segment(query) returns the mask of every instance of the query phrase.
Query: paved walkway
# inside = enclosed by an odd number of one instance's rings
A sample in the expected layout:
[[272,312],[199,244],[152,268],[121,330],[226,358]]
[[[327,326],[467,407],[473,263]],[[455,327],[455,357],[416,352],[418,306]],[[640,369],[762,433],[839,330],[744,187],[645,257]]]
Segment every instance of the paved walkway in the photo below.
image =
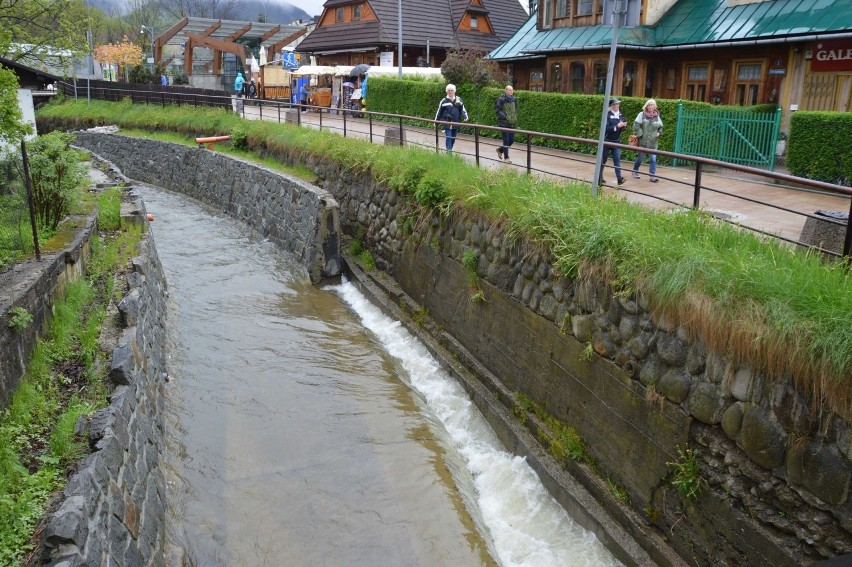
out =
[[[818,210],[850,212],[850,198],[780,184],[774,180],[728,170],[724,172],[703,172],[700,206],[721,218],[797,242],[807,218],[798,213],[811,214]],[[659,183],[650,183],[647,159],[640,169],[641,178],[637,180],[630,175],[632,163],[622,162],[625,185],[614,188],[615,176],[611,161],[604,170],[604,178],[609,182],[602,190],[620,193],[629,201],[660,209],[692,205],[695,171],[690,167],[658,167]],[[530,168],[536,174],[588,182],[593,176],[595,156],[532,146]],[[527,165],[526,144],[515,144],[511,151],[512,165],[501,162],[496,153],[500,141],[490,138],[480,138],[480,166],[488,168],[514,168],[525,172]],[[436,146],[435,131],[405,125],[406,143],[434,150]],[[346,135],[368,139],[371,134],[368,120],[346,117]],[[471,162],[476,161],[474,137],[460,135],[454,149],[456,154]],[[342,116],[322,113],[322,129],[344,134]],[[384,131],[393,124],[373,120],[373,143],[384,143]],[[301,116],[302,126],[320,128],[320,114],[305,111]],[[258,106],[245,105],[246,119],[260,119]],[[263,109],[263,120],[278,120],[277,110],[267,107]],[[444,138],[441,132],[437,142],[443,152]],[[783,209],[769,207],[761,203],[770,203]],[[281,109],[282,122],[287,114]]]

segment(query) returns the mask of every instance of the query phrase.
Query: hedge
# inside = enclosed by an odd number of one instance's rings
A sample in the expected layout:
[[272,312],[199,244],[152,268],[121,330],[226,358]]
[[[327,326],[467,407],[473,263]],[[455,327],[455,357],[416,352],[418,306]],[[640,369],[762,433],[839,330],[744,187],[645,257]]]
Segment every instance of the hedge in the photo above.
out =
[[[603,96],[522,91],[514,92],[518,100],[520,129],[590,139],[598,139]],[[434,119],[439,102],[444,95],[445,83],[402,80],[391,78],[369,78],[366,99],[368,110],[372,111],[421,117]],[[464,102],[471,121],[479,124],[496,126],[495,102],[503,89],[491,87],[479,88],[469,84],[457,85],[457,92]],[[674,147],[678,105],[681,101],[686,108],[707,109],[720,108],[707,103],[664,99],[656,99],[664,125],[663,134],[659,142],[659,149],[672,151]],[[536,145],[590,154],[595,153],[596,147],[584,144],[535,138]],[[647,99],[635,97],[620,97],[622,113],[631,124]],[[762,105],[751,107],[723,107],[727,109],[748,113],[774,111],[777,105]],[[499,138],[499,132],[481,132],[481,136]],[[525,143],[525,137],[519,136],[516,141]]]
[[786,165],[791,174],[811,179],[848,186],[852,185],[852,152],[850,144],[852,137],[852,113],[826,112],[795,112],[791,120]]

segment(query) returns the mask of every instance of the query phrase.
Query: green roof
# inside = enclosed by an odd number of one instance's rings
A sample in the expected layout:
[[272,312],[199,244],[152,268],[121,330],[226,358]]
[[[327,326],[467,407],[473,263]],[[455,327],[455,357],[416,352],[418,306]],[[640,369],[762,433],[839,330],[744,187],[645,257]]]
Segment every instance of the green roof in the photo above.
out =
[[[619,45],[662,49],[667,47],[711,45],[722,42],[744,42],[772,38],[787,38],[791,40],[817,34],[852,33],[852,0],[772,0],[729,7],[727,0],[680,0],[665,14],[655,26],[642,26],[619,29]],[[528,58],[554,52],[596,49],[611,45],[612,27],[598,25],[572,28],[558,28],[542,31],[536,31],[536,16],[534,12],[524,25],[506,42],[490,53],[490,58],[505,60]]]

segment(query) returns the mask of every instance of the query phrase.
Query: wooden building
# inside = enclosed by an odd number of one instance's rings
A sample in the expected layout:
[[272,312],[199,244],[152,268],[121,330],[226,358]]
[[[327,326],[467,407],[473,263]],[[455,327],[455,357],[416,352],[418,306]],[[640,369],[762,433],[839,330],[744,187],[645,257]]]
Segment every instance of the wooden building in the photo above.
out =
[[[527,13],[517,0],[405,0],[402,4],[402,20],[403,66],[438,67],[444,60],[448,50],[473,49],[487,53],[508,39],[527,19]],[[399,32],[398,31],[400,0],[327,0],[317,26],[300,45],[298,49],[317,55],[317,63],[321,65],[356,65],[361,64],[397,66]]]
[[[690,100],[729,105],[780,104],[787,118],[795,110],[849,111],[852,103],[852,0],[626,0],[626,13],[622,14],[612,91],[613,95]],[[528,20],[511,38],[489,54],[506,68],[517,89],[590,94],[604,92],[612,37],[613,0],[539,0]]]

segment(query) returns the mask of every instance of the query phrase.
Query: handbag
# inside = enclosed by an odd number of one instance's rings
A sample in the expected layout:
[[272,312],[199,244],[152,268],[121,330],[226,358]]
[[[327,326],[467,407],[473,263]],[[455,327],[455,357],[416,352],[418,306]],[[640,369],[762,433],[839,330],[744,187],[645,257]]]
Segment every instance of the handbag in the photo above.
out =
[[632,146],[639,146],[639,139],[637,135],[633,134],[631,134],[628,139],[628,144]]

